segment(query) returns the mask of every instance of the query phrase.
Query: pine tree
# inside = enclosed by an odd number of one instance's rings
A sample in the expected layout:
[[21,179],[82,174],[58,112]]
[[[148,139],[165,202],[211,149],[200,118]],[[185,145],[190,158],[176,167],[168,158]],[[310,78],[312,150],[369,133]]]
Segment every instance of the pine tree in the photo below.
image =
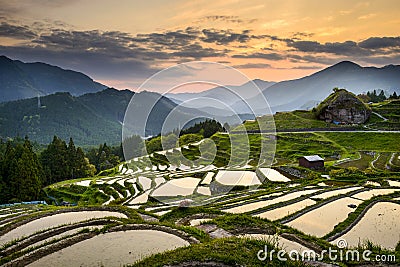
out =
[[6,186],[7,190],[3,190],[7,193],[3,196],[2,201],[8,202],[21,201],[28,201],[38,199],[42,186],[42,169],[39,161],[31,146],[30,141],[26,138],[23,144],[17,144],[14,148],[12,143],[8,144],[3,165],[3,176],[5,179],[3,186]]

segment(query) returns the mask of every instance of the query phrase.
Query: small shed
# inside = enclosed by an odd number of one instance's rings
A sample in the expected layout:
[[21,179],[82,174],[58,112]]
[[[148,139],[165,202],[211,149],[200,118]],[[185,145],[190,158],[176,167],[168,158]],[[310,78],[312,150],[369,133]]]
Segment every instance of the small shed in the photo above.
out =
[[299,166],[308,168],[313,169],[319,169],[324,167],[324,159],[322,158],[318,155],[312,155],[310,156],[304,156],[299,158]]

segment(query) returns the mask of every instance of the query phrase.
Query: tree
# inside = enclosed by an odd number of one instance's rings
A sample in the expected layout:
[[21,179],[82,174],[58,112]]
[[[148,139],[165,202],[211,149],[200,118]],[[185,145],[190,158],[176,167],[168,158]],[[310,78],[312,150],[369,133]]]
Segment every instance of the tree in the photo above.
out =
[[[103,170],[111,168],[119,164],[121,160],[120,156],[114,154],[113,149],[110,147],[105,143],[101,145],[100,145],[98,149],[91,149],[87,154],[90,163],[94,165],[97,171],[99,172]],[[119,146],[117,150],[121,150]]]
[[380,102],[386,100],[386,97],[382,89],[380,93],[378,96],[379,103]]
[[225,132],[229,132],[230,130],[230,126],[226,121],[223,125],[223,130],[224,128]]
[[54,136],[53,140],[41,154],[40,157],[46,178],[46,184],[53,184],[51,183],[62,181],[66,179],[70,178],[71,174],[69,162],[67,155],[68,148],[65,142],[56,136]]
[[3,202],[28,201],[38,199],[43,183],[43,176],[40,162],[37,157],[32,148],[32,146],[28,138],[26,138],[23,144],[19,143],[14,146],[10,141],[7,145],[7,147],[2,164],[2,176],[3,178],[0,186],[1,194],[1,201]]
[[398,99],[398,97],[396,91],[391,95],[390,95],[389,99]]
[[53,140],[48,146],[41,154],[41,162],[45,172],[46,178],[46,184],[50,184],[68,179],[79,178],[87,177],[93,175],[93,167],[86,158],[81,148],[76,148],[71,137],[68,146],[67,146],[65,141],[62,140],[56,136],[54,136]]

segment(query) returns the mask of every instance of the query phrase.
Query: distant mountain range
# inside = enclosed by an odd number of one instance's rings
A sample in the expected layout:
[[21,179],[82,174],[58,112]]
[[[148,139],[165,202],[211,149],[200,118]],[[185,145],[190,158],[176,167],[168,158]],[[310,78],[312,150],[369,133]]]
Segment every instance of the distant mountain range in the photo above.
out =
[[[199,93],[186,93],[161,95],[151,92],[136,93],[126,90],[107,89],[84,74],[41,63],[25,63],[0,56],[0,137],[28,136],[39,143],[49,143],[54,135],[67,139],[72,136],[78,145],[95,145],[105,142],[117,145],[121,140],[122,125],[127,107],[134,95],[135,105],[130,106],[128,114],[134,115],[128,126],[132,133],[143,135],[155,135],[160,133],[164,122],[170,113],[174,110],[175,116],[163,130],[170,131],[179,127],[188,126],[205,118],[212,118],[235,125],[245,119],[255,118],[248,104],[252,107],[256,115],[264,115],[266,110],[265,103],[257,91],[252,90],[256,84],[267,100],[273,112],[300,109],[310,109],[329,95],[334,87],[344,88],[356,94],[381,89],[389,93],[395,91],[400,95],[400,65],[391,65],[380,68],[372,67],[362,67],[352,62],[344,61],[308,76],[299,79],[275,83],[258,80],[254,80],[239,86],[229,86],[229,91],[223,87],[218,87]],[[145,133],[143,133],[143,125],[145,125]],[[148,112],[155,103],[153,110]]]
[[[334,87],[344,88],[356,94],[362,93],[376,89],[381,89],[389,93],[395,92],[400,93],[400,65],[389,65],[381,68],[371,67],[362,67],[350,61],[343,61],[313,74],[299,79],[284,81],[276,83],[259,80],[253,80],[257,85],[268,102],[273,112],[282,111],[289,111],[297,109],[309,109],[315,106],[329,95]],[[265,111],[264,102],[259,95],[252,96],[246,95],[246,89],[250,86],[250,82],[240,86],[229,88],[234,88],[241,93],[243,99],[239,99],[234,93],[219,87],[208,90],[200,93],[180,94],[170,94],[167,96],[178,103],[186,101],[190,98],[202,98],[206,97],[222,101],[229,106],[232,110],[226,109],[225,112],[250,113],[248,106],[255,107],[255,111],[259,116]],[[211,102],[208,100],[196,101],[191,106],[199,109],[206,110],[210,108],[207,104]],[[221,113],[225,111],[220,110]]]
[[77,96],[87,93],[96,92],[103,90],[108,87],[94,81],[89,77],[82,73],[70,70],[66,70],[59,67],[43,63],[24,63],[18,60],[12,60],[4,56],[0,56],[0,102],[30,98],[40,95],[42,96],[59,92],[68,92],[72,95]]
[[[343,88],[356,94],[364,93],[376,89],[380,89],[390,93],[395,91],[400,94],[400,65],[389,65],[381,68],[371,67],[362,67],[352,62],[344,61],[308,76],[299,79],[280,82],[273,85],[267,88],[263,89],[263,94],[269,103],[273,112],[282,111],[289,111],[299,109],[310,109],[329,95],[334,87]],[[245,105],[239,101],[231,106],[237,112],[246,112],[247,110]],[[260,102],[259,96],[251,98],[246,101],[256,108]],[[262,109],[257,110],[262,112]]]
[[[233,104],[238,101],[239,97],[244,99],[248,99],[256,96],[257,90],[252,90],[255,84],[260,90],[265,89],[275,84],[275,82],[264,81],[259,79],[255,79],[244,84],[243,85],[235,86],[230,85],[226,87],[216,87],[202,92],[196,93],[188,93],[166,94],[170,99],[177,103],[196,108],[205,106],[211,102],[207,99],[214,99],[222,101],[225,104],[229,106]],[[182,103],[193,99],[202,99],[199,101],[191,101],[187,103]]]

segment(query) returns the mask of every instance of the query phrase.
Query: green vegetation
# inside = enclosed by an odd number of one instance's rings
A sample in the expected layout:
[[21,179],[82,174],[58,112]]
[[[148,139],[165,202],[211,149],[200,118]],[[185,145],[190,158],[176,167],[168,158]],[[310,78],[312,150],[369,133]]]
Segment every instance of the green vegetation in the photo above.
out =
[[134,267],[145,266],[161,266],[172,265],[180,263],[188,263],[190,267],[190,262],[213,262],[223,263],[232,266],[305,266],[305,264],[299,261],[279,261],[276,257],[271,261],[260,261],[257,257],[258,250],[263,250],[266,245],[268,251],[275,249],[275,245],[263,240],[255,240],[243,238],[226,238],[224,239],[217,239],[210,242],[192,245],[188,247],[180,248],[172,251],[154,255],[130,266]]
[[42,167],[39,160],[33,150],[30,141],[26,138],[24,142],[15,144],[9,141],[6,145],[6,149],[4,154],[4,158],[0,158],[0,203],[37,200],[39,198],[44,178]]
[[78,147],[76,148],[71,137],[67,147],[67,143],[56,136],[54,136],[53,140],[41,154],[40,158],[46,178],[45,183],[47,185],[67,179],[72,179],[80,177],[89,177],[95,175],[95,170],[94,166],[90,164],[88,159],[86,158],[82,149]]

